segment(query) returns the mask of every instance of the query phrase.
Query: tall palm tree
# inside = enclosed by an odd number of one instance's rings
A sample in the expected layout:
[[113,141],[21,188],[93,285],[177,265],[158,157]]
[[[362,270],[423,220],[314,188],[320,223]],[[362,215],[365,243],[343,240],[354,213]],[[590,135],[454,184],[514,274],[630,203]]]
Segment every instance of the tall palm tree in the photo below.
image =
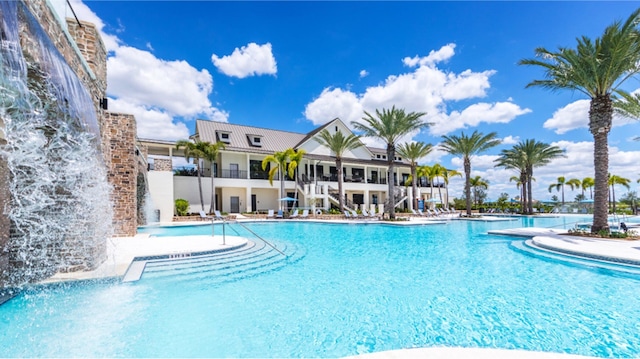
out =
[[489,186],[489,185],[488,181],[484,179],[480,176],[476,176],[470,179],[470,185],[473,189],[474,199],[475,206],[479,204],[478,197],[479,199],[479,190],[482,189],[487,190]]
[[429,126],[431,124],[422,121],[422,117],[426,113],[418,112],[405,113],[404,109],[396,109],[394,105],[390,110],[384,109],[381,112],[376,109],[375,117],[365,111],[365,115],[362,119],[363,123],[352,121],[352,126],[357,130],[362,131],[364,136],[369,137],[376,137],[381,139],[386,142],[387,148],[386,147],[388,170],[387,176],[389,205],[389,216],[391,220],[395,219],[394,186],[394,169],[396,145],[402,137]]
[[591,177],[586,177],[582,179],[581,184],[582,194],[584,194],[584,191],[587,189],[591,190],[590,191],[590,199],[593,199],[593,193],[592,188],[594,187],[595,183],[593,178]]
[[449,206],[449,196],[448,187],[450,178],[457,176],[462,176],[462,175],[459,171],[451,169],[445,169],[445,170],[442,174],[443,181],[445,185],[446,196],[447,200],[446,207],[448,210]]
[[552,183],[548,188],[549,192],[551,193],[554,189],[557,191],[561,191],[562,195],[561,198],[561,202],[563,206],[565,203],[564,189],[565,185],[570,186],[571,190],[575,189],[573,184],[568,182],[564,176],[561,176],[557,178],[556,183]]
[[183,148],[184,155],[187,162],[193,159],[196,164],[196,169],[198,181],[199,193],[201,208],[202,211],[204,211],[204,206],[202,186],[201,179],[201,159],[206,157],[205,150],[211,143],[200,141],[183,140],[185,139],[176,141],[176,150]]
[[353,134],[346,136],[338,130],[335,134],[331,134],[326,128],[317,135],[319,136],[314,139],[323,146],[327,147],[330,151],[334,153],[338,179],[339,207],[342,212],[344,208],[343,177],[342,172],[343,168],[342,163],[342,157],[345,152],[355,149],[361,146],[360,137]]
[[304,156],[307,152],[303,149],[294,150],[290,156],[289,161],[290,161],[288,165],[290,171],[294,170],[294,179],[296,191],[295,192],[295,197],[296,201],[295,202],[297,205],[298,197],[297,183],[298,179],[298,169]]
[[592,40],[585,36],[578,38],[576,48],[560,47],[556,53],[541,47],[535,50],[537,58],[520,60],[519,64],[543,67],[545,76],[544,80],[534,80],[526,87],[539,86],[552,90],[564,90],[579,91],[590,98],[589,129],[594,138],[594,158],[595,180],[594,214],[592,228],[592,233],[597,233],[602,230],[608,230],[607,188],[608,174],[608,135],[612,126],[613,104],[612,94],[624,94],[620,87],[625,81],[640,72],[640,30],[637,25],[640,21],[640,9],[638,9],[623,23],[618,21],[607,27],[601,37]]
[[433,145],[421,142],[412,142],[410,143],[404,143],[398,146],[397,151],[399,155],[410,162],[411,177],[413,196],[412,200],[413,208],[418,208],[417,185],[418,178],[417,175],[417,167],[418,165],[417,160],[426,156],[433,150]]
[[616,213],[616,208],[615,189],[615,185],[621,185],[625,188],[630,189],[629,183],[631,182],[630,179],[624,178],[617,175],[610,175],[608,180],[608,184],[611,188],[612,197],[613,209],[613,213]]
[[216,209],[215,196],[215,188],[214,179],[215,175],[214,170],[214,164],[216,161],[221,150],[225,149],[225,144],[219,141],[214,144],[208,143],[204,148],[204,159],[211,163],[211,199],[209,213],[213,213]]
[[475,130],[471,136],[466,136],[463,131],[460,136],[443,136],[444,141],[440,145],[447,153],[454,155],[459,155],[463,157],[465,177],[465,185],[466,207],[467,216],[471,216],[471,195],[470,184],[471,162],[470,158],[502,143],[497,137],[497,133],[493,132],[485,135]]
[[[279,174],[280,186],[280,198],[283,198],[285,193],[284,183],[285,177],[285,170],[287,169],[287,165],[290,160],[290,157],[296,153],[292,148],[290,148],[284,151],[278,151],[272,154],[265,157],[262,162],[262,169],[265,170],[270,163],[274,163],[276,165],[272,168],[271,168],[268,174],[268,179],[270,184],[273,185],[273,180],[276,174]],[[279,201],[280,203],[279,207],[282,211],[284,208],[283,201]],[[289,176],[292,177],[293,175],[293,169],[289,167]]]

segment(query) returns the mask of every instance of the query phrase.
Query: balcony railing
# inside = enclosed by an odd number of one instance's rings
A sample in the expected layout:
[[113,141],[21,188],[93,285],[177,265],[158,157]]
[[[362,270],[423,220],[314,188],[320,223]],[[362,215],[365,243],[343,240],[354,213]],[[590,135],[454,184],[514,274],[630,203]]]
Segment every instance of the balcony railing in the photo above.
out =
[[222,169],[219,174],[218,178],[231,178],[246,179],[247,177],[247,171],[241,170]]

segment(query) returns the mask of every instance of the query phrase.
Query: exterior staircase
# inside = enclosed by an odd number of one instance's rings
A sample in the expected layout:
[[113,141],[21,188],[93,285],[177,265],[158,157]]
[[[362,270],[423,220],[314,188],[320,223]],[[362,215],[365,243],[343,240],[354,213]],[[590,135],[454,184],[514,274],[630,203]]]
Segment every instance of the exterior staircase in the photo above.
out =
[[[394,187],[394,191],[393,204],[394,207],[397,207],[404,202],[407,198],[406,189],[402,187]],[[385,208],[389,208],[390,204],[391,197],[390,197],[384,202]]]
[[[331,187],[329,187],[328,197],[330,201],[334,203],[335,205],[339,206],[339,194],[338,190]],[[343,204],[345,209],[352,211],[355,211],[356,205],[351,201],[347,198],[344,198]],[[340,209],[341,211],[344,209]]]

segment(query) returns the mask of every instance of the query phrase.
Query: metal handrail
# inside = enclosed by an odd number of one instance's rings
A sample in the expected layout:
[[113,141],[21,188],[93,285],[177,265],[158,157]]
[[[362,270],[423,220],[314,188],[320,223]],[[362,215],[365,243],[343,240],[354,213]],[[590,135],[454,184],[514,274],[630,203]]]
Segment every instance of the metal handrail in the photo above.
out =
[[263,241],[264,243],[268,245],[275,250],[284,256],[287,257],[287,256],[285,253],[278,249],[272,244],[257,234],[241,223],[239,222],[235,222],[256,237]]

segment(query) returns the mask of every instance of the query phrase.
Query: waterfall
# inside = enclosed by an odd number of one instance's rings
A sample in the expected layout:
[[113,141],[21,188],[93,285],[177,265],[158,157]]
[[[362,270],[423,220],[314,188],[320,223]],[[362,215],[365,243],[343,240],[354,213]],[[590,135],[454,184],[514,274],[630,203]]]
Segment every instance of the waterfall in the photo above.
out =
[[96,110],[90,95],[81,82],[23,3],[15,1],[0,1],[0,128],[7,143],[0,147],[0,157],[8,165],[10,198],[2,213],[10,219],[11,229],[8,242],[1,255],[8,256],[9,268],[5,268],[0,283],[15,287],[44,278],[56,272],[93,269],[106,258],[106,239],[111,236],[111,207],[105,166],[100,151],[100,135]]

